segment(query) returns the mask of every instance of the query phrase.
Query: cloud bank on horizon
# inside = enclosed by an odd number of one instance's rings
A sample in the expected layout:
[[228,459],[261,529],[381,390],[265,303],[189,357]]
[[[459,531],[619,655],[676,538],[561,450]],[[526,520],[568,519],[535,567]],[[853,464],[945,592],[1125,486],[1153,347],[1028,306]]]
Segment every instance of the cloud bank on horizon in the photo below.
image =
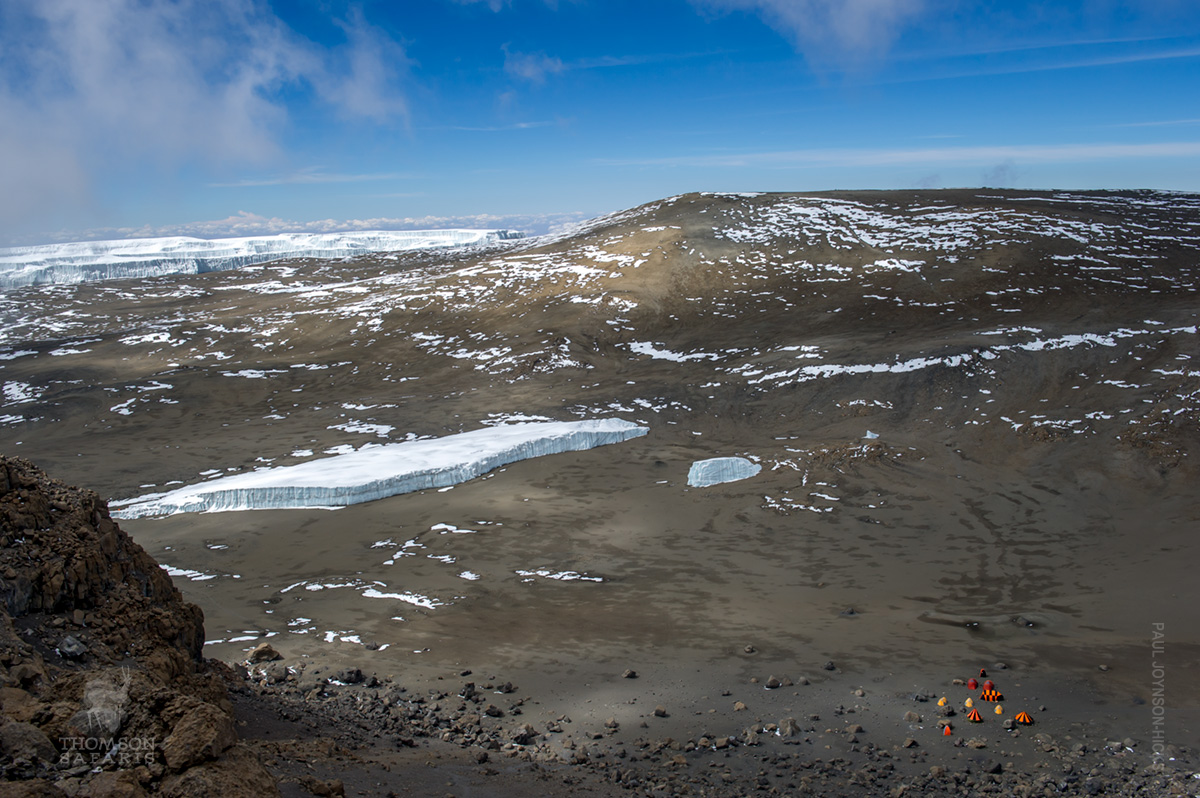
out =
[[308,0],[273,5],[263,0],[8,0],[0,9],[0,244],[151,234],[202,235],[408,227],[479,220],[538,233],[575,219],[690,190],[796,190],[996,185],[1024,187],[1200,189],[1200,7],[1189,0],[1017,1],[981,10],[953,0],[487,0],[431,0],[418,4]]

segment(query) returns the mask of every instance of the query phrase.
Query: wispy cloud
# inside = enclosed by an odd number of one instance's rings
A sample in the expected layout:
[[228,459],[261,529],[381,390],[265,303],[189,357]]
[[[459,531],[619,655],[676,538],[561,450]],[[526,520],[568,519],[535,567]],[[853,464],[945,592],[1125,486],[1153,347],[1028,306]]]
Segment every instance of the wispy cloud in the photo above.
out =
[[[512,6],[512,0],[451,0],[458,5],[474,5],[482,3],[488,7],[492,12],[498,12]],[[558,0],[543,0],[544,4],[553,9],[558,8]]]
[[1200,118],[1136,122],[1116,123],[1106,126],[1108,127],[1132,128],[1145,127],[1189,126],[1194,125],[1200,125]]
[[992,166],[997,163],[1032,163],[1097,161],[1130,158],[1200,157],[1200,142],[1167,142],[1163,143],[1126,144],[1119,143],[912,148],[836,149],[811,149],[759,152],[723,153],[636,160],[607,160],[602,162],[615,165],[640,165],[742,168],[746,167],[803,168],[823,166],[854,167],[943,164]]
[[257,178],[249,178],[228,182],[217,182],[206,184],[211,188],[237,188],[289,185],[355,183],[388,180],[412,179],[412,175],[397,173],[344,174],[328,173],[318,170],[305,170],[285,175]]
[[903,31],[906,25],[923,14],[927,8],[924,0],[691,0],[697,7],[717,12],[744,11],[759,15],[764,22],[792,41],[797,48],[813,60],[850,63],[873,59],[887,50]]
[[506,44],[502,49],[504,53],[504,71],[510,75],[534,83],[543,83],[548,75],[560,73],[565,69],[564,63],[560,58],[548,56],[544,53],[525,53],[511,52]]
[[701,58],[720,54],[716,51],[673,53],[654,53],[623,55],[605,55],[567,60],[541,53],[526,53],[512,52],[506,44],[502,49],[505,56],[505,71],[512,76],[536,83],[543,83],[548,76],[580,70],[590,70],[641,66]]
[[497,132],[527,130],[547,127],[561,124],[562,123],[543,119],[543,121],[519,122],[506,125],[486,126],[464,126],[456,125],[428,127],[423,129],[432,130],[447,130],[469,132]]
[[7,0],[0,4],[0,177],[0,219],[6,227],[36,217],[52,209],[85,207],[93,185],[116,174],[150,164],[165,172],[188,163],[226,164],[264,163],[280,153],[279,139],[288,122],[281,92],[309,91],[339,114],[376,122],[407,117],[404,87],[407,64],[402,48],[355,11],[338,23],[346,43],[323,49],[290,29],[263,0]]
[[301,232],[314,233],[382,230],[479,229],[517,229],[533,236],[565,229],[587,218],[581,211],[546,214],[482,214],[457,216],[381,217],[358,219],[298,221],[260,215],[246,210],[233,215],[224,219],[200,221],[175,225],[105,228],[95,228],[82,232],[63,232],[41,236],[34,241],[11,240],[9,244],[40,243],[83,240],[103,240],[171,236],[189,236],[201,238],[237,237]]
[[895,84],[936,80],[959,79],[992,76],[1023,74],[1081,69],[1094,69],[1102,67],[1181,59],[1200,58],[1200,48],[1193,47],[1170,50],[1163,50],[1095,57],[1045,61],[1033,63],[1007,63],[979,68],[957,69],[944,69],[932,74],[881,80],[879,84]]

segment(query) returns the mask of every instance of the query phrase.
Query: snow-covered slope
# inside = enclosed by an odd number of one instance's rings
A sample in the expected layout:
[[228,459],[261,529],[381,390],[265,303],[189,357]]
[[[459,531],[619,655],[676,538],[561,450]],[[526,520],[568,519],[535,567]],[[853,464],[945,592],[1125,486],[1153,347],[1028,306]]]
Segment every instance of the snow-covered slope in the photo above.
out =
[[483,245],[522,236],[515,231],[457,229],[453,230],[383,231],[316,234],[293,234],[208,240],[188,237],[173,237],[84,242],[0,249],[0,290],[38,284],[77,283],[98,280],[151,277],[168,274],[220,271],[286,258],[338,258],[376,252]]
[[289,466],[238,474],[126,502],[112,502],[114,517],[129,518],[190,512],[345,506],[424,489],[444,487],[460,483],[507,464],[543,455],[582,450],[644,436],[648,429],[618,418],[572,422],[530,422],[485,428],[446,437],[387,444]]

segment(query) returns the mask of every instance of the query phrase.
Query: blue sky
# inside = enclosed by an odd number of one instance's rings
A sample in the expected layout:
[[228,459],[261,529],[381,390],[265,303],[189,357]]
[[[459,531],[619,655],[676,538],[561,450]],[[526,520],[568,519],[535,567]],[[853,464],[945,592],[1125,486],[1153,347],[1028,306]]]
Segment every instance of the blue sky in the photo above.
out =
[[801,190],[978,186],[1030,188],[1154,188],[1200,191],[1200,4],[1194,0],[971,2],[950,0],[361,0],[3,0],[0,16],[0,239],[10,243],[173,234],[209,237],[310,230],[503,225],[536,231],[692,190]]

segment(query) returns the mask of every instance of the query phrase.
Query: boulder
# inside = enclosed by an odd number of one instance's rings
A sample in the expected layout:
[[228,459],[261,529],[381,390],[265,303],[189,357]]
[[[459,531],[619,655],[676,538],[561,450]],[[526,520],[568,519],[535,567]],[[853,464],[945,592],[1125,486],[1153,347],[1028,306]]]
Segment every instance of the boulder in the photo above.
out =
[[248,655],[248,661],[255,664],[282,660],[283,656],[268,643],[264,642],[254,648]]
[[165,798],[211,798],[216,795],[222,798],[277,798],[280,794],[274,779],[258,759],[252,754],[240,746],[231,747],[218,760],[206,762],[165,778],[158,793]]
[[171,733],[163,743],[163,756],[170,771],[179,772],[207,760],[215,759],[232,746],[237,740],[234,723],[231,717],[209,704],[200,704],[186,713],[175,725]]

